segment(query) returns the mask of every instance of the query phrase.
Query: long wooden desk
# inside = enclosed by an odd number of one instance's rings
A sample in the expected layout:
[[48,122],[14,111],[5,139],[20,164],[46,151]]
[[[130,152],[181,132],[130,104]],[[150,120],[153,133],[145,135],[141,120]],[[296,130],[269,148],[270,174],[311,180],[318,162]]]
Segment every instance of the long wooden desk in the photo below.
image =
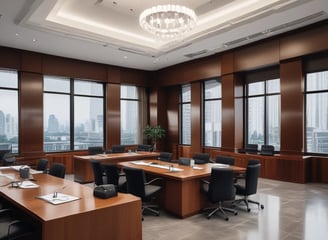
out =
[[[153,162],[165,166],[174,165],[172,166],[184,170],[177,172],[171,172],[167,169],[154,166],[138,165],[131,162],[119,162],[117,166],[124,167],[142,168],[148,176],[149,175],[156,177],[162,177],[164,180],[164,188],[161,203],[160,203],[165,210],[179,217],[184,218],[195,214],[205,207],[207,201],[200,190],[201,179],[204,179],[210,176],[213,164],[194,165],[203,169],[195,169],[189,166],[185,166],[177,164],[172,164],[157,160],[146,160],[143,162]],[[236,172],[244,172],[245,168],[230,166]]]
[[145,152],[137,151],[139,152],[124,153],[102,154],[95,155],[79,156],[74,156],[74,181],[82,183],[87,183],[92,182],[94,181],[94,177],[91,165],[91,160],[98,160],[102,162],[109,162],[115,164],[122,161],[130,161],[144,159],[149,159],[149,158],[153,159],[159,156],[159,152]]
[[[0,175],[0,195],[26,215],[29,220],[41,228],[40,235],[37,239],[48,240],[73,240],[77,239],[82,240],[101,240],[105,239],[118,240],[142,240],[141,203],[139,198],[129,194],[120,194],[116,197],[105,199],[95,198],[93,195],[93,189],[68,180],[63,179],[44,174],[34,174],[35,183],[39,185],[39,188],[22,189],[9,187],[8,183],[12,180]],[[77,200],[57,205],[52,204],[36,197],[52,193],[56,191],[73,196],[81,197]],[[2,175],[11,176],[16,178],[17,174],[14,170],[9,169],[1,170]]]

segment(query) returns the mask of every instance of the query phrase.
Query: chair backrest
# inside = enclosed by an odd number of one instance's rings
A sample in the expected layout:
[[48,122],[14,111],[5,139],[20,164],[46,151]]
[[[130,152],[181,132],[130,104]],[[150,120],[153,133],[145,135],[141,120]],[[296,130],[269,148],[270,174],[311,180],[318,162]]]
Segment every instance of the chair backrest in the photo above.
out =
[[128,167],[124,167],[123,170],[126,176],[127,184],[127,193],[129,193],[139,197],[143,200],[145,199],[145,183],[146,183],[144,171],[143,169],[132,168]]
[[36,169],[38,171],[43,171],[45,172],[47,170],[48,166],[48,160],[44,158],[42,159],[40,159],[37,164]]
[[251,165],[248,165],[246,170],[245,183],[245,195],[251,195],[256,193],[257,192],[258,178],[260,174],[260,172],[261,164],[255,164]]
[[4,154],[3,159],[3,165],[7,166],[14,165],[16,161],[15,155],[11,152],[8,152]]
[[158,159],[163,161],[170,162],[172,161],[172,153],[168,152],[160,152],[160,154],[158,158]]
[[246,153],[254,153],[252,154],[256,153],[257,155],[258,151],[258,145],[256,144],[247,144],[245,150]]
[[192,158],[195,160],[195,164],[203,164],[208,163],[210,159],[210,155],[207,153],[195,153]]
[[263,155],[271,156],[274,155],[274,146],[272,145],[262,145],[261,148],[260,154]]
[[119,185],[119,168],[114,164],[103,164],[102,166],[106,174],[107,179],[107,183],[109,184],[113,184],[117,186]]
[[178,164],[183,165],[189,166],[190,164],[190,158],[180,157],[178,161]]
[[54,177],[64,178],[65,176],[66,168],[64,164],[60,163],[53,163],[49,170],[49,175],[56,176]]
[[256,159],[249,159],[247,163],[247,165],[251,165],[260,164],[260,160]]
[[91,146],[93,147],[88,147],[88,155],[92,155],[101,154],[103,153],[103,147],[99,146]]
[[98,160],[92,160],[91,163],[92,168],[94,176],[94,179],[95,185],[100,185],[104,184],[103,179],[103,172],[101,164]]
[[227,164],[232,166],[234,165],[234,161],[235,161],[234,157],[226,156],[219,155],[221,156],[217,156],[215,161],[217,162],[215,163]]
[[235,193],[236,191],[234,185],[234,174],[232,169],[222,168],[212,168],[209,186],[208,195],[207,195],[209,200],[213,203],[220,202],[220,201],[233,200],[235,197]]
[[112,145],[111,152],[114,153],[123,153],[127,150],[125,150],[125,146],[123,145]]
[[145,145],[139,144],[138,146],[137,144],[137,149],[135,150],[140,151],[145,151],[152,152],[153,150],[153,149],[152,145]]

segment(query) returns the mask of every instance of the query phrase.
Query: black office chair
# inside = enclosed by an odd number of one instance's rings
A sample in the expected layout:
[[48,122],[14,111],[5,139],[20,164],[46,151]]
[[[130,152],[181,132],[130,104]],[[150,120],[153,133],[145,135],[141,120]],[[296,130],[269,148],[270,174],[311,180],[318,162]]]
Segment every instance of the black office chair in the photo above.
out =
[[15,218],[12,209],[1,209],[0,212],[0,240],[30,240],[34,239],[34,231],[33,227],[28,224],[27,223]]
[[178,164],[188,166],[190,166],[190,160],[192,159],[184,157],[180,157],[178,160]]
[[94,177],[94,181],[95,185],[100,186],[98,185],[102,185],[106,182],[103,180],[106,180],[107,182],[106,175],[104,173],[104,169],[102,167],[101,163],[97,160],[91,160],[91,164],[93,172]]
[[40,171],[47,172],[48,166],[48,160],[44,158],[42,159],[40,159],[37,164],[36,169],[38,171]]
[[227,216],[225,211],[230,212],[237,216],[237,211],[231,208],[225,207],[222,205],[228,201],[232,204],[232,203],[235,198],[235,194],[236,190],[234,186],[234,175],[233,170],[225,168],[212,168],[211,174],[209,182],[202,180],[203,184],[201,189],[206,195],[208,199],[211,203],[215,205],[214,207],[206,208],[204,209],[205,211],[210,210],[207,216],[208,220],[219,211],[227,222],[230,218]]
[[137,151],[141,151],[152,152],[153,150],[153,149],[152,145],[144,145],[141,144],[137,145],[136,151],[137,149]]
[[249,212],[251,210],[249,206],[250,203],[256,204],[263,209],[264,209],[264,205],[259,203],[259,202],[249,199],[249,196],[252,195],[256,194],[257,192],[258,179],[260,174],[260,170],[261,164],[251,164],[247,166],[247,167],[245,175],[245,184],[243,185],[237,184],[235,185],[236,189],[236,195],[239,195],[243,197],[239,199],[235,200],[234,205],[240,204],[241,202],[245,203],[247,211]]
[[251,165],[260,164],[260,160],[256,159],[249,159],[247,163],[247,165]]
[[10,166],[15,165],[16,161],[15,155],[11,152],[8,152],[4,154],[3,157],[3,165],[6,166]]
[[116,165],[106,163],[108,164],[102,164],[102,166],[105,172],[108,184],[113,184],[115,185],[118,192],[126,192],[126,187],[127,183],[126,182],[126,178],[125,174],[121,173],[120,174],[120,170]]
[[66,168],[64,164],[60,163],[53,163],[49,170],[49,175],[50,175],[61,178],[65,178],[65,176]]
[[162,187],[157,185],[151,184],[154,182],[162,178],[156,178],[146,183],[146,179],[145,174],[143,169],[132,168],[128,167],[124,167],[123,170],[125,172],[127,181],[127,193],[128,193],[132,194],[141,198],[142,202],[142,213],[146,210],[147,210],[153,213],[158,216],[159,216],[160,212],[153,208],[157,208],[159,207],[155,204],[151,204],[156,195],[158,195],[162,189]]
[[247,144],[245,150],[246,153],[255,154],[259,153],[258,152],[258,145],[256,144]]
[[274,155],[274,146],[272,145],[262,145],[261,148],[260,153],[261,155],[272,156]]
[[160,152],[160,154],[158,158],[160,160],[168,162],[172,162],[172,156],[173,154],[169,152]]
[[99,146],[91,146],[93,147],[88,147],[88,155],[92,155],[101,154],[103,153],[103,147]]
[[210,161],[210,155],[207,153],[195,153],[192,158],[193,159],[195,160],[195,164],[202,164],[209,163]]
[[219,155],[221,156],[217,156],[215,160],[216,163],[225,164],[233,166],[235,161],[234,157],[226,156],[225,156]]
[[112,153],[122,153],[126,152],[125,147],[124,145],[112,145],[111,152]]

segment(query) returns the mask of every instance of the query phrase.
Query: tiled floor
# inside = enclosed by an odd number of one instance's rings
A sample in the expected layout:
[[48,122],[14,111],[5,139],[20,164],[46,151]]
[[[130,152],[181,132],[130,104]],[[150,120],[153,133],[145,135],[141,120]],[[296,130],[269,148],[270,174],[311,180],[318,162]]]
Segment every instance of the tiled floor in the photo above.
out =
[[173,216],[162,211],[159,217],[149,215],[145,216],[143,223],[143,240],[206,240],[211,239],[236,240],[328,240],[328,184],[297,184],[264,179],[260,179],[259,182],[258,194],[253,197],[265,205],[265,210],[259,210],[254,204],[250,213],[240,209],[237,216],[231,215],[228,223],[218,216],[213,216],[209,221],[202,213],[185,219],[180,219]]

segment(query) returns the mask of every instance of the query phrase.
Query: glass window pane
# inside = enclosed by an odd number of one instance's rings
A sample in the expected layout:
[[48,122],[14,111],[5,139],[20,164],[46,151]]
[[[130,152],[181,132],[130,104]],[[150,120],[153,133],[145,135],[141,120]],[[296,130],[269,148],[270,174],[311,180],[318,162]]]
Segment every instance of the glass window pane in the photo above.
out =
[[328,71],[322,71],[324,72],[320,72],[310,73],[306,75],[306,83],[307,91],[326,90],[328,90]]
[[204,116],[204,145],[207,146],[220,147],[221,145],[221,104],[222,100],[218,100],[214,101],[205,101],[205,104],[204,109],[205,107]]
[[121,98],[126,99],[133,99],[137,100],[138,98],[138,93],[137,89],[138,90],[136,86],[127,86],[121,85]]
[[74,83],[74,94],[80,95],[97,96],[104,96],[103,91],[103,84],[94,82],[87,81],[83,81],[75,80]]
[[306,140],[307,152],[324,153],[328,153],[328,94],[326,91],[325,93],[307,94],[306,105]]
[[276,151],[280,151],[280,112],[281,114],[280,107],[280,95],[275,95],[271,96],[267,96],[267,131],[266,135],[267,139],[266,140],[267,144],[273,145],[275,150]]
[[280,79],[272,79],[274,80],[270,80],[266,81],[266,93],[279,93],[280,91]]
[[4,70],[0,70],[0,87],[8,88],[12,88],[17,89],[18,87],[18,75],[16,71]]
[[255,95],[264,94],[264,85],[265,87],[264,80],[263,82],[259,82],[249,83],[248,86],[248,95],[250,96]]
[[70,93],[70,79],[66,78],[55,77],[51,76],[45,76],[44,79],[44,91],[50,92],[69,93]]
[[138,138],[139,132],[138,134],[139,124],[138,105],[138,101],[122,100],[121,101],[121,144],[126,145],[134,144],[138,144]]
[[256,97],[254,98],[249,98],[248,101],[248,143],[251,144],[257,144],[261,145],[264,144],[264,97]]
[[191,100],[191,85],[189,84],[185,85],[183,85],[182,88],[182,102],[190,102]]
[[191,144],[191,104],[182,104],[182,144],[187,144],[187,145]]
[[68,95],[59,94],[45,93],[44,96],[44,152],[53,152],[66,151],[70,150],[70,96]]
[[204,84],[205,85],[204,88],[205,92],[204,97],[206,99],[214,99],[221,98],[221,83],[217,80],[208,80],[210,81],[205,81]]
[[103,98],[99,98],[85,97],[75,96],[74,99],[74,150],[86,149],[90,146],[104,146],[104,128],[103,130],[104,122],[103,113],[104,109],[103,102]]
[[18,129],[19,131],[18,124],[18,90],[8,90],[0,89],[0,149],[12,149],[12,152],[17,153],[19,148],[18,143],[19,143],[18,138]]

